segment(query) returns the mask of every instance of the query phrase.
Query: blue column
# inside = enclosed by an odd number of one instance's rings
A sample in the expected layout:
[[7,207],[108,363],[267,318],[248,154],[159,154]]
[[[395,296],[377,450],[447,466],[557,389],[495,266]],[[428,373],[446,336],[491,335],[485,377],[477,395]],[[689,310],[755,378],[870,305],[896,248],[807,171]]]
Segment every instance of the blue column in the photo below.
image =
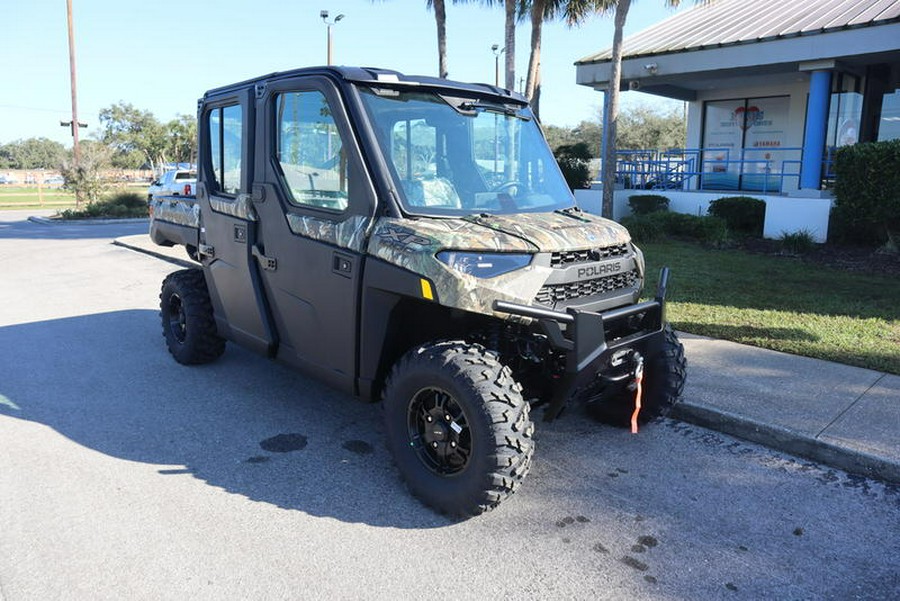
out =
[[819,190],[821,181],[822,164],[828,119],[828,112],[831,89],[831,72],[826,70],[818,70],[811,73],[810,87],[807,111],[800,180],[800,188],[805,189],[812,189]]

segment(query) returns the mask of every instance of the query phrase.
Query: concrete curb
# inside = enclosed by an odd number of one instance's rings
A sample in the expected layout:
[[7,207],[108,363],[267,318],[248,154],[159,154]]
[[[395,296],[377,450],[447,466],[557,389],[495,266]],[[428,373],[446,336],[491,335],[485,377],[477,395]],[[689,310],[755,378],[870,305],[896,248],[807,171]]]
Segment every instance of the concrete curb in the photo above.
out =
[[117,239],[112,242],[113,245],[142,253],[187,268],[198,267],[198,264],[188,259],[183,259],[166,254],[164,251],[158,251],[127,243]]
[[760,422],[719,409],[703,405],[682,402],[676,405],[671,412],[670,417],[744,439],[862,476],[900,484],[900,466],[875,456],[857,450],[830,444],[791,429]]
[[31,216],[27,219],[32,222],[47,225],[99,225],[131,223],[149,223],[149,218],[133,218],[111,219],[89,219],[71,220],[53,219],[41,216]]

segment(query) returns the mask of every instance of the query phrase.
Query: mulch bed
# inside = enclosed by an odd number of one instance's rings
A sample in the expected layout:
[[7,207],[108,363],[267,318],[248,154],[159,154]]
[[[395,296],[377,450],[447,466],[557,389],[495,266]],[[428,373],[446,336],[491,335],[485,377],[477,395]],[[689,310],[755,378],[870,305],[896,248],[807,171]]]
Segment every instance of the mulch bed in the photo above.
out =
[[749,253],[802,260],[811,263],[849,271],[879,275],[900,277],[900,254],[891,254],[868,247],[839,246],[831,244],[820,244],[808,252],[801,254],[792,254],[784,251],[780,242],[776,240],[748,238],[737,243],[736,247]]

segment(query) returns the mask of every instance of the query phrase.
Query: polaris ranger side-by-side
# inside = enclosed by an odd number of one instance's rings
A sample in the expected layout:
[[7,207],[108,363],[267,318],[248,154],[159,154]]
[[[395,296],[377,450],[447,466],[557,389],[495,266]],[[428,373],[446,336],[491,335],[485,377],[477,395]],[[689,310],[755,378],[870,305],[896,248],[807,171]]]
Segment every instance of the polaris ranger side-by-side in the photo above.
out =
[[517,488],[529,470],[534,449],[531,409],[542,406],[546,420],[557,416],[567,403],[578,400],[603,419],[626,424],[659,416],[678,400],[684,383],[684,351],[665,319],[666,269],[654,300],[640,302],[645,270],[643,256],[622,226],[579,210],[524,98],[492,86],[410,76],[382,69],[328,67],[278,73],[208,91],[198,104],[199,160],[196,198],[156,198],[152,203],[151,238],[161,245],[183,244],[202,267],[175,272],[164,280],[161,296],[162,326],[168,349],[180,364],[206,363],[220,357],[228,340],[289,364],[363,399],[382,402],[387,443],[413,495],[440,511],[467,517],[493,508]]

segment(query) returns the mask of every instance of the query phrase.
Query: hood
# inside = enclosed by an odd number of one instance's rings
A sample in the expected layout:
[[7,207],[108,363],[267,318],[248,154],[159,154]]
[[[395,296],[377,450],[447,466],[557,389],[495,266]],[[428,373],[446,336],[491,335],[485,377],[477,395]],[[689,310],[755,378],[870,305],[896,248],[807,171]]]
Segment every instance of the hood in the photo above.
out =
[[492,215],[467,217],[465,221],[524,240],[540,252],[552,252],[588,249],[623,244],[630,241],[630,237],[626,229],[617,223],[598,216],[578,211],[559,211],[551,213],[525,213],[513,215]]
[[375,228],[373,250],[375,255],[389,248],[403,251],[428,249],[432,254],[442,250],[453,250],[520,253],[553,252],[598,248],[628,243],[631,239],[626,229],[613,221],[579,211],[549,213],[528,213],[500,216],[488,215],[467,217],[456,219],[402,219],[382,218]]

